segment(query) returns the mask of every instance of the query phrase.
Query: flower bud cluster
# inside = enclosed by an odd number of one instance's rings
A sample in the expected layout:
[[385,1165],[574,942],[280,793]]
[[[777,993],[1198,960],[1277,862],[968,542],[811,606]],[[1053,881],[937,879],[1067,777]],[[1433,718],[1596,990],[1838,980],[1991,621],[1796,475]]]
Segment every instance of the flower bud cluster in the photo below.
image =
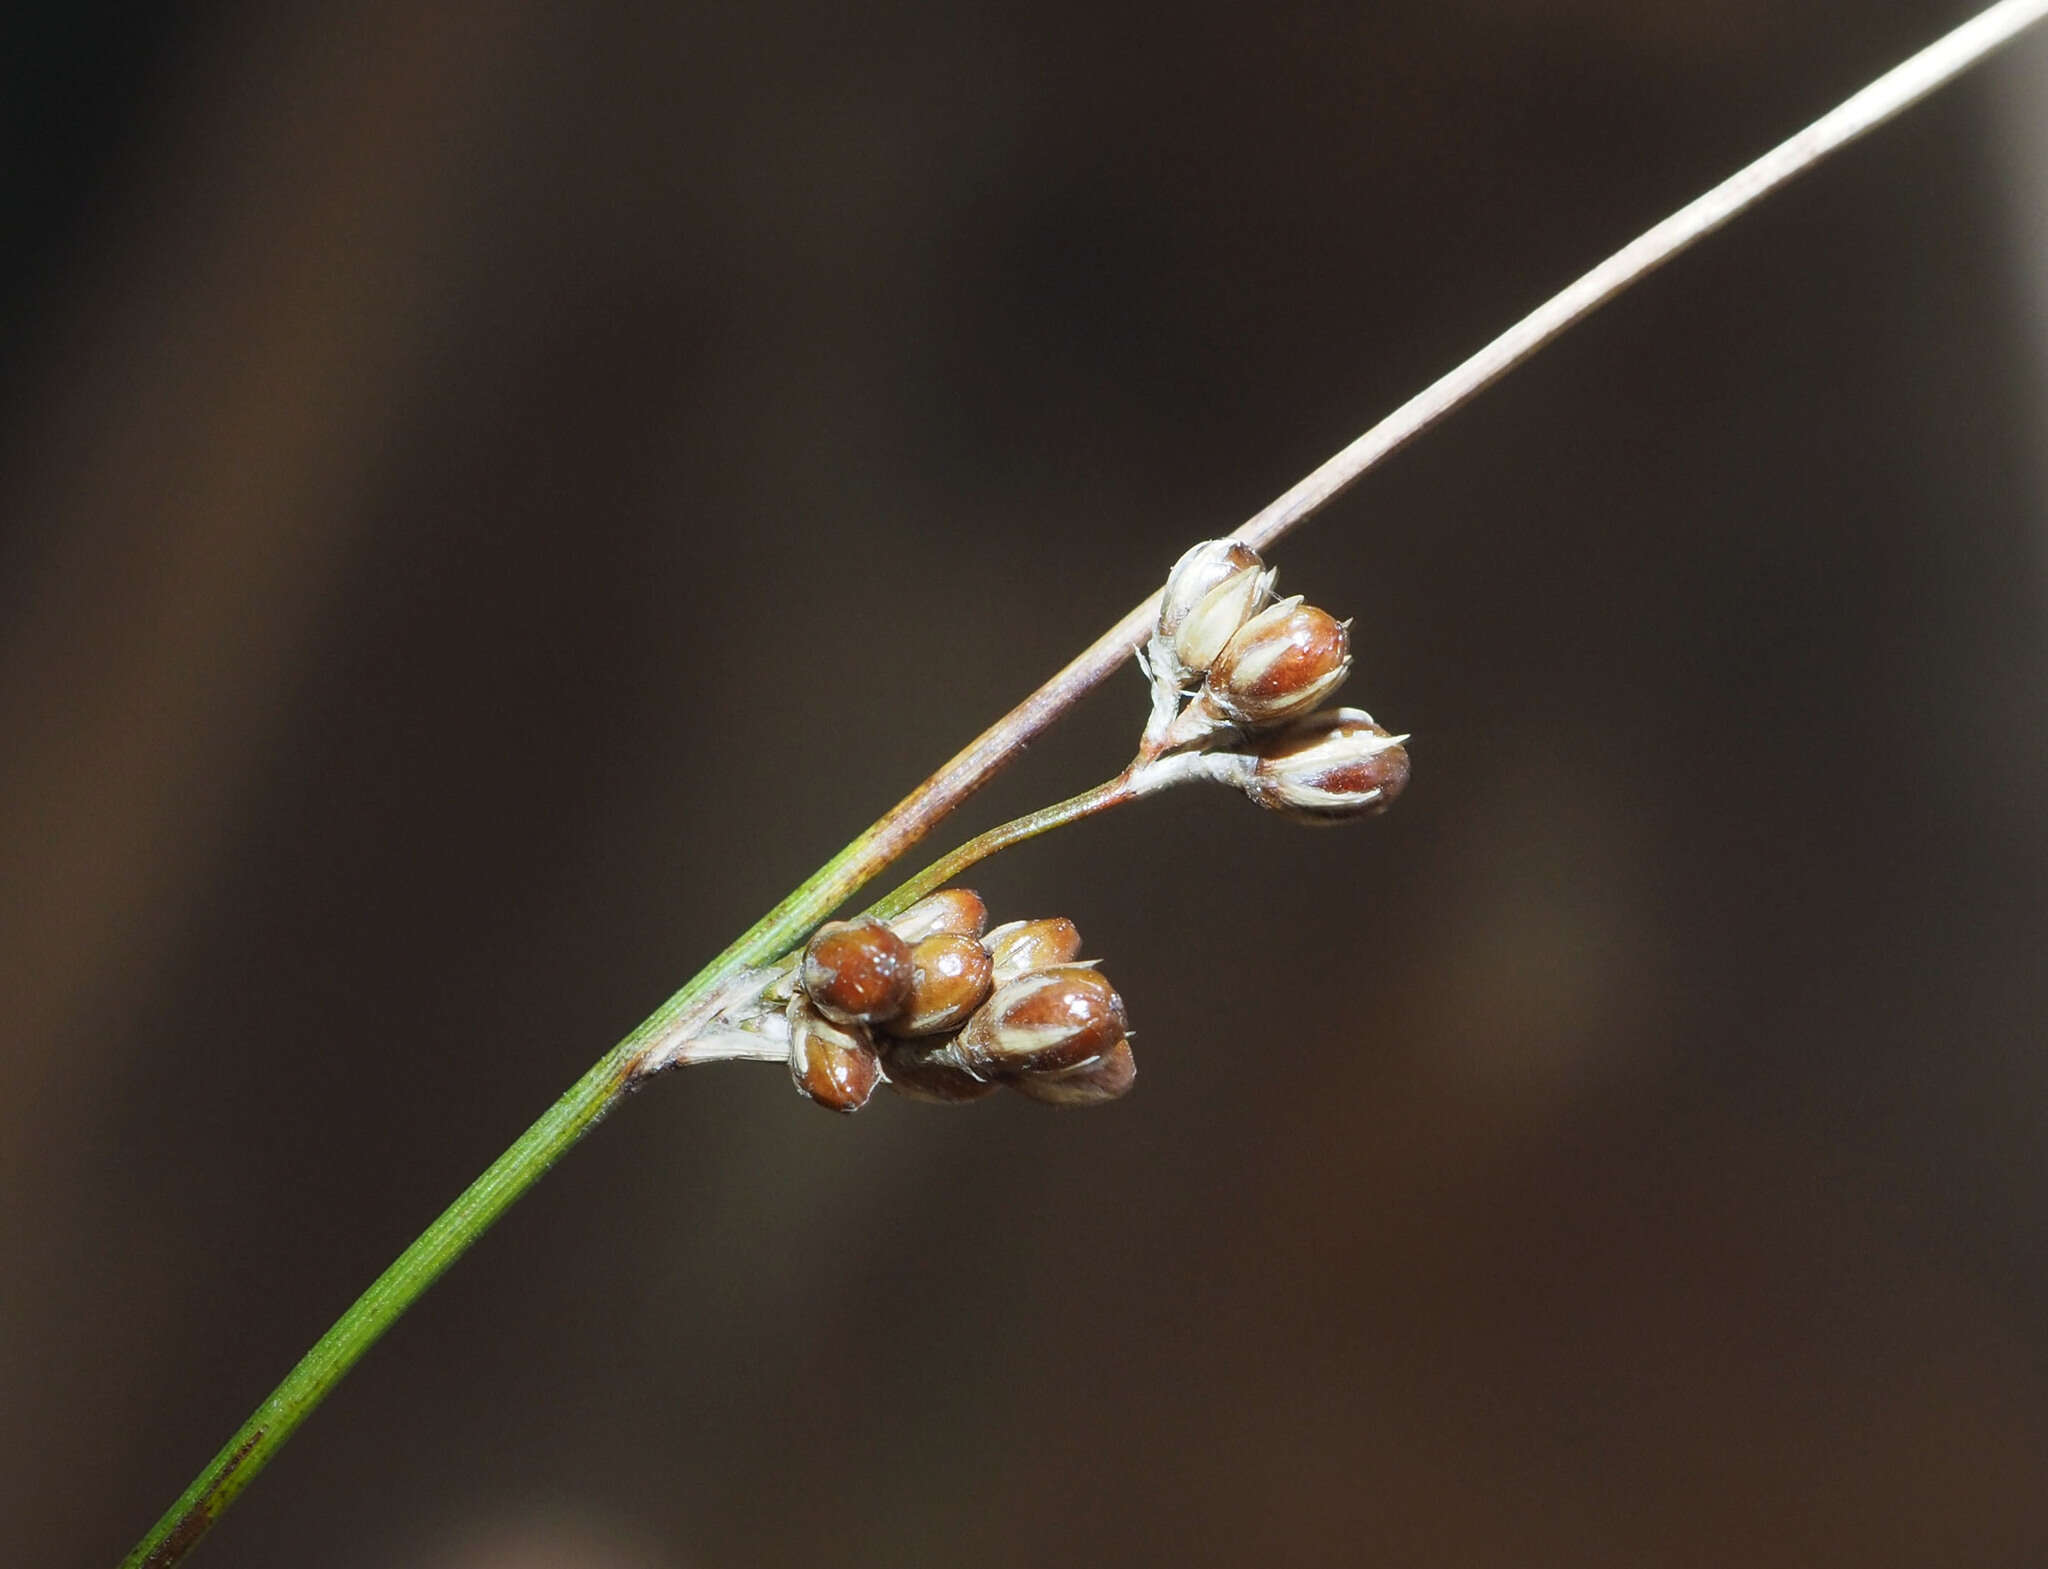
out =
[[792,1076],[802,1094],[831,1109],[850,1113],[865,1104],[881,1081],[915,1099],[949,1103],[977,1099],[1006,1084],[1031,1098],[1062,1105],[1096,1105],[1126,1094],[1136,1079],[1123,1003],[1109,982],[1080,958],[1080,933],[1064,917],[1012,923],[985,932],[986,906],[971,890],[950,889],[928,897],[890,922],[869,918],[822,925],[806,947],[786,1010]]
[[1144,662],[1154,681],[1154,720],[1143,756],[1232,750],[1215,758],[1215,774],[1240,785],[1255,802],[1298,821],[1327,824],[1382,810],[1399,794],[1409,776],[1404,736],[1392,736],[1359,709],[1315,710],[1340,687],[1350,672],[1349,624],[1296,597],[1272,601],[1273,572],[1249,546],[1227,539],[1203,542],[1184,554],[1169,575]]

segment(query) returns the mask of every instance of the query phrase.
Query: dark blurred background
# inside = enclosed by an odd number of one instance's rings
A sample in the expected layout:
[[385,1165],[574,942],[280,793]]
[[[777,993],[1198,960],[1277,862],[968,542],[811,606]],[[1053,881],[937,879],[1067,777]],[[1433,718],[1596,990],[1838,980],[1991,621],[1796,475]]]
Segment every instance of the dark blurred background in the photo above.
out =
[[[7,58],[0,444],[0,1476],[11,1563],[110,1565],[352,1296],[576,1074],[756,914],[1147,591],[1186,543],[1229,527],[1574,273],[1972,9],[1906,0],[1414,0],[1375,6],[638,7],[512,4],[26,7]],[[462,1569],[832,1564],[2036,1565],[2048,1560],[2048,864],[2043,407],[2048,289],[2048,37],[2031,41],[1740,220],[1389,465],[1278,552],[1283,586],[1358,619],[1351,699],[1415,734],[1416,781],[1392,815],[1342,834],[1305,834],[1218,792],[1164,800],[1021,850],[973,878],[999,915],[1070,914],[1127,997],[1139,1029],[1139,1092],[1108,1111],[877,1104],[848,1123],[808,1108],[774,1069],[702,1069],[641,1095],[527,1199],[389,1336],[225,1521],[204,1563]],[[1125,759],[1144,709],[1137,677],[1118,678],[966,810],[950,837],[1095,781]]]

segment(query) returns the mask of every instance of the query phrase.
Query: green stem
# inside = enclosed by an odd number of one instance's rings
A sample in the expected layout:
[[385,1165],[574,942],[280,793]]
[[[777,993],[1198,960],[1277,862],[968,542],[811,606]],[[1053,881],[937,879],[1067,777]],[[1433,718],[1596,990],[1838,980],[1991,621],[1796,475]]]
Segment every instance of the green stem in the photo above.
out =
[[979,862],[1012,845],[1034,838],[1052,829],[1135,799],[1139,793],[1128,772],[1072,797],[989,829],[937,860],[872,905],[866,913],[885,919],[895,916]]
[[533,1183],[616,1104],[630,1063],[631,1036],[584,1075],[398,1257],[300,1361],[123,1561],[123,1569],[163,1569],[182,1560],[327,1394],[410,1305]]
[[[876,847],[882,830],[899,815],[893,813],[850,845],[766,915],[592,1067],[466,1190],[391,1264],[288,1374],[124,1560],[121,1569],[165,1569],[182,1560],[333,1388],[413,1303],[528,1189],[637,1085],[650,1058],[703,1023],[723,987],[741,971],[784,952],[881,870],[892,857]],[[898,835],[895,855],[914,841]]]
[[[181,1560],[336,1385],[404,1312],[530,1187],[636,1086],[651,1058],[707,1021],[724,986],[744,970],[786,955],[816,924],[881,870],[872,830],[843,851],[743,935],[590,1069],[424,1231],[315,1344],[131,1552],[121,1569],[165,1569]],[[1136,797],[1128,772],[1088,791],[985,832],[940,859],[879,902],[876,913],[893,915],[981,860],[1008,846]]]

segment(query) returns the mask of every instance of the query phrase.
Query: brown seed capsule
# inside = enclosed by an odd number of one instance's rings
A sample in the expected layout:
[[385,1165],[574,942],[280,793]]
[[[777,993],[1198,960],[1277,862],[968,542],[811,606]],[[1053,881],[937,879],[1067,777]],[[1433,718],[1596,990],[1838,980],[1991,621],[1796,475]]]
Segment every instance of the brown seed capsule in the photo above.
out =
[[1056,1072],[1100,1055],[1125,1036],[1129,1027],[1122,1001],[1106,978],[1091,968],[1061,967],[1033,971],[1003,983],[961,1031],[957,1041],[961,1064],[978,1079],[1006,1078],[1023,1072]]
[[1227,719],[1246,726],[1266,726],[1311,710],[1344,680],[1351,665],[1346,628],[1328,614],[1295,598],[1276,603],[1247,622],[1233,635],[1209,670],[1203,696]]
[[940,1036],[908,1041],[895,1039],[882,1044],[882,1070],[890,1087],[910,1099],[934,1103],[960,1103],[979,1099],[995,1091],[995,1083],[974,1077],[960,1063],[956,1037]]
[[803,986],[821,1014],[840,1024],[870,1024],[891,1018],[903,1008],[911,986],[910,946],[883,922],[865,917],[850,921],[829,922],[819,927],[807,946],[802,965]]
[[1072,921],[1062,917],[1006,923],[988,932],[983,940],[993,960],[993,977],[997,985],[1030,971],[1071,964],[1079,957],[1083,941]]
[[886,1026],[891,1034],[903,1037],[918,1037],[955,1031],[987,1000],[992,990],[992,961],[988,950],[973,936],[943,932],[922,939],[911,948],[913,979],[904,1010]]
[[949,888],[931,895],[913,905],[887,924],[908,943],[915,943],[936,933],[955,933],[978,938],[986,927],[987,913],[984,902],[974,890],[962,888]]
[[1093,1106],[1119,1099],[1134,1086],[1136,1073],[1134,1055],[1126,1039],[1094,1059],[1055,1074],[1026,1074],[1008,1081],[1011,1087],[1027,1097],[1044,1103],[1068,1106]]
[[1201,542],[1187,550],[1170,571],[1162,594],[1157,631],[1162,642],[1173,641],[1201,600],[1220,584],[1246,570],[1258,571],[1264,565],[1255,551],[1233,539],[1220,539]]
[[1361,709],[1341,708],[1301,718],[1260,741],[1253,751],[1257,761],[1244,785],[1247,795],[1258,804],[1306,825],[1331,825],[1384,810],[1404,789],[1409,776],[1409,758],[1401,737],[1392,736]]
[[801,1093],[827,1109],[849,1114],[863,1107],[882,1078],[878,1056],[866,1031],[859,1026],[845,1027],[824,1018],[801,994],[791,1000],[787,1013],[791,1033],[789,1062],[792,1077]]

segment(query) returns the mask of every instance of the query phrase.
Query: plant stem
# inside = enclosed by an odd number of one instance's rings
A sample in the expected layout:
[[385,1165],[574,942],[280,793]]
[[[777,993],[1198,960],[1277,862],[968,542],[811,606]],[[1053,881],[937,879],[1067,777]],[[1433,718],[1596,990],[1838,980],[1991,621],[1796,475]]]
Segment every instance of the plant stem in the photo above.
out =
[[1257,550],[1282,535],[1344,491],[1366,472],[1580,321],[1766,195],[1922,99],[2048,15],[2048,0],[2000,0],[1879,78],[1818,119],[1630,242],[1380,421],[1255,515],[1235,536]]
[[893,843],[899,856],[939,814],[929,811],[915,833],[903,830],[901,806],[820,869],[594,1065],[408,1246],[302,1358],[122,1562],[122,1569],[167,1569],[184,1558],[329,1392],[397,1319],[528,1189],[656,1066],[672,1060],[673,1049],[718,1011],[724,988],[742,971],[780,954],[886,865],[875,842]]
[[[407,1309],[503,1212],[651,1072],[678,1059],[678,1048],[717,1013],[744,971],[788,952],[817,924],[900,856],[1138,648],[1157,613],[1154,594],[967,747],[766,915],[586,1073],[417,1238],[315,1345],[123,1561],[123,1569],[166,1569],[183,1559],[339,1380]],[[2048,14],[2048,0],[2001,0],[1628,245],[1376,425],[1251,519],[1235,536],[1257,549],[1272,544],[1389,455],[1594,310],[1779,185],[1907,107]],[[994,850],[1131,798],[1137,791],[1130,773],[971,840],[877,904],[877,912],[894,913]]]
[[1136,760],[1118,776],[1086,791],[988,829],[937,860],[872,905],[866,913],[885,919],[898,915],[920,899],[940,889],[964,871],[1005,849],[1070,823],[1093,816],[1192,779],[1229,780],[1228,770],[1216,758],[1199,754],[1180,754],[1162,758]]
[[[743,971],[779,956],[884,866],[871,843],[903,814],[901,806],[836,857],[719,956],[580,1078],[397,1258],[302,1358],[126,1558],[121,1569],[166,1569],[183,1558],[320,1402],[407,1308],[523,1194],[649,1073],[678,1059],[677,1049],[717,1012],[726,983]],[[967,867],[1005,847],[1142,794],[1128,771],[1101,786],[988,831],[930,866],[876,907],[895,914]],[[899,829],[893,839],[905,849],[916,840]]]
[[1136,799],[1139,793],[1127,773],[1065,800],[1024,815],[982,833],[937,860],[872,905],[866,913],[885,919],[898,915],[925,896],[940,889],[965,870],[1004,849],[1059,827]]
[[581,1078],[399,1256],[300,1361],[123,1562],[123,1569],[162,1569],[181,1560],[341,1378],[381,1335],[502,1213],[617,1103],[627,1062],[623,1046],[610,1053]]

